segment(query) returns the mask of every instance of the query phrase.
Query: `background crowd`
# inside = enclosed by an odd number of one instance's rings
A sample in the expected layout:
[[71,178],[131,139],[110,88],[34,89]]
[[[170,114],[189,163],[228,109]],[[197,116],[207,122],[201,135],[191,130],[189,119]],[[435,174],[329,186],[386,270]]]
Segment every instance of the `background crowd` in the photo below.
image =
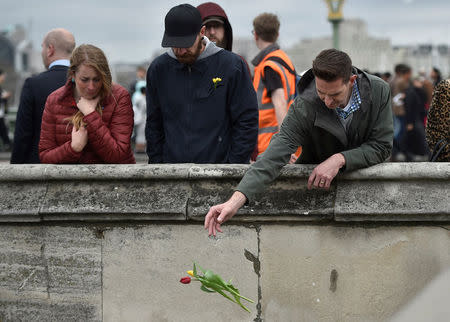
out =
[[[437,141],[430,138],[437,135],[448,139],[450,128],[448,128],[449,124],[445,119],[444,114],[439,113],[432,114],[431,122],[428,122],[428,116],[432,102],[433,95],[438,85],[443,80],[439,69],[435,67],[427,73],[423,71],[414,72],[411,67],[405,64],[399,64],[394,67],[393,75],[389,72],[381,73],[372,73],[378,76],[390,84],[392,97],[392,108],[394,120],[394,145],[391,160],[404,162],[415,161],[428,161]],[[440,122],[447,123],[447,133],[433,134],[437,130],[436,126],[428,126],[428,145],[426,134],[427,123]],[[449,108],[447,103],[443,100],[436,100],[435,98],[432,111],[438,109]]]

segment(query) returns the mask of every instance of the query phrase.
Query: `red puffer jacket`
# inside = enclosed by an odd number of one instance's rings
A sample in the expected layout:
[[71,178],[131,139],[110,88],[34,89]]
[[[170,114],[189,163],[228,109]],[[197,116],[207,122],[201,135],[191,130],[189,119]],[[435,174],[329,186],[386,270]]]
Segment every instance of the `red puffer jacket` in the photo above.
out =
[[88,132],[88,143],[81,152],[75,152],[71,147],[71,134],[73,126],[67,119],[74,115],[78,111],[73,93],[73,85],[69,80],[65,85],[48,96],[43,114],[39,146],[39,154],[41,163],[136,163],[131,148],[130,140],[133,128],[133,112],[130,97],[127,91],[119,85],[113,84],[112,93],[102,101],[102,115],[95,111],[83,117],[83,121],[87,124],[86,128]]

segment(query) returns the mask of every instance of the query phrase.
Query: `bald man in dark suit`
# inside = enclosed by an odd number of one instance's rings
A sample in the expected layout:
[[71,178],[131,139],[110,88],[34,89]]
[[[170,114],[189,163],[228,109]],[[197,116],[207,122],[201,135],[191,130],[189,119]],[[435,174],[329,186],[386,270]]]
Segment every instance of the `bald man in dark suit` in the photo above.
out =
[[38,152],[42,116],[46,100],[49,94],[65,84],[67,80],[68,68],[70,64],[69,60],[72,52],[75,47],[75,40],[73,34],[64,29],[60,28],[49,31],[44,38],[42,45],[42,57],[44,65],[47,70],[35,76],[26,79],[21,93],[21,97],[16,119],[13,148],[11,158],[11,163],[40,163]]

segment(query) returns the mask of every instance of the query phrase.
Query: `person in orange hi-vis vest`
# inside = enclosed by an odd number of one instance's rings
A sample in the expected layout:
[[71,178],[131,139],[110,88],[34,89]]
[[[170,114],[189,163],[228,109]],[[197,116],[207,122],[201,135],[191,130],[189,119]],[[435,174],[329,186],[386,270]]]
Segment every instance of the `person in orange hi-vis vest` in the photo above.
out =
[[[254,28],[253,33],[256,45],[260,50],[259,54],[252,60],[252,64],[255,66],[253,84],[257,93],[259,112],[259,125],[257,151],[258,155],[262,154],[268,146],[273,135],[278,132],[289,107],[294,100],[296,83],[296,75],[295,68],[292,62],[285,52],[280,48],[276,42],[279,34],[280,23],[276,15],[269,13],[262,13],[253,20],[253,24]],[[294,155],[293,153],[289,163],[294,163],[302,151],[300,146]]]

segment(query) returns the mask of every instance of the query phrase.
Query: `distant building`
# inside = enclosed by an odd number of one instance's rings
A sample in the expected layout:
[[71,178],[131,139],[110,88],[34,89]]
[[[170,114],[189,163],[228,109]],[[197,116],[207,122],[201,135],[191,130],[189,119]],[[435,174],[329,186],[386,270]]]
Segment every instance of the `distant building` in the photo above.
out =
[[298,73],[301,73],[311,68],[313,60],[321,50],[332,47],[332,37],[321,37],[319,38],[311,38],[303,39],[300,43],[296,44],[292,47],[285,50],[291,59]]
[[18,103],[22,86],[25,79],[31,75],[44,70],[41,57],[40,52],[34,50],[32,43],[27,36],[27,32],[24,27],[20,25],[9,26],[2,30],[0,30],[0,68],[5,69],[8,75],[6,83],[4,87],[12,92],[13,92],[13,98],[9,101],[9,105],[14,105]]
[[[346,19],[340,25],[340,49],[348,53],[350,56],[354,65],[362,69],[372,72],[380,72],[393,71],[395,65],[399,63],[406,63],[412,67],[414,74],[424,72],[428,75],[432,67],[436,65],[441,71],[444,78],[450,75],[450,48],[448,44],[437,45],[423,44],[404,46],[392,46],[390,38],[379,38],[369,35],[366,22],[360,19]],[[321,50],[332,47],[332,40],[331,35],[325,37],[304,39],[290,48],[286,50],[299,73],[310,68],[313,60]]]
[[[382,72],[392,70],[393,67],[391,59],[392,55],[392,48],[390,39],[386,38],[376,38],[369,35],[367,29],[367,25],[362,19],[344,19],[340,25],[339,34],[340,49],[348,53],[351,58],[354,65],[372,72]],[[332,48],[332,36],[310,39],[304,39],[289,49],[287,51],[298,71],[306,70],[310,68],[313,60],[322,49]]]
[[19,103],[21,92],[25,79],[30,76],[44,70],[40,51],[35,51],[31,41],[28,37],[26,29],[20,25],[8,26],[0,31],[0,68],[6,71],[7,75],[6,81],[3,88],[11,92],[12,96],[8,101],[8,114],[6,115],[7,125],[9,132],[10,140],[13,136],[17,107]]
[[[368,31],[367,23],[360,19],[344,19],[340,25],[340,48],[349,54],[355,66],[373,73],[378,72],[382,73],[388,71],[392,73],[395,65],[399,63],[407,63],[412,67],[414,74],[425,72],[427,77],[433,66],[439,67],[444,78],[450,76],[450,46],[445,44],[439,45],[422,44],[406,46],[393,46],[389,38],[371,36]],[[333,43],[331,35],[322,37],[302,39],[296,44],[289,48],[280,44],[291,58],[298,73],[302,72],[310,68],[313,60],[321,50],[331,48]],[[234,37],[233,42],[233,51],[243,57],[248,63],[252,74],[254,67],[250,62],[259,52],[252,37]],[[135,69],[139,64],[118,64],[114,68],[116,72],[114,73],[118,82],[125,85],[133,79]],[[153,59],[167,51],[167,48],[158,48],[153,54],[151,59],[146,65],[150,64]]]
[[14,46],[10,39],[7,38],[4,34],[5,33],[0,33],[0,64],[2,67],[5,66],[9,66],[14,67],[15,55],[15,51]]
[[393,61],[394,65],[401,62],[410,65],[412,68],[414,73],[424,72],[428,76],[432,68],[436,67],[440,69],[444,79],[450,77],[450,46],[443,44],[439,45],[421,44],[422,45],[406,46],[394,46],[393,51]]
[[253,73],[254,67],[251,63],[251,60],[259,53],[259,49],[257,47],[253,38],[241,38],[235,37],[233,40],[233,52],[243,57],[247,62],[249,66],[252,73]]

